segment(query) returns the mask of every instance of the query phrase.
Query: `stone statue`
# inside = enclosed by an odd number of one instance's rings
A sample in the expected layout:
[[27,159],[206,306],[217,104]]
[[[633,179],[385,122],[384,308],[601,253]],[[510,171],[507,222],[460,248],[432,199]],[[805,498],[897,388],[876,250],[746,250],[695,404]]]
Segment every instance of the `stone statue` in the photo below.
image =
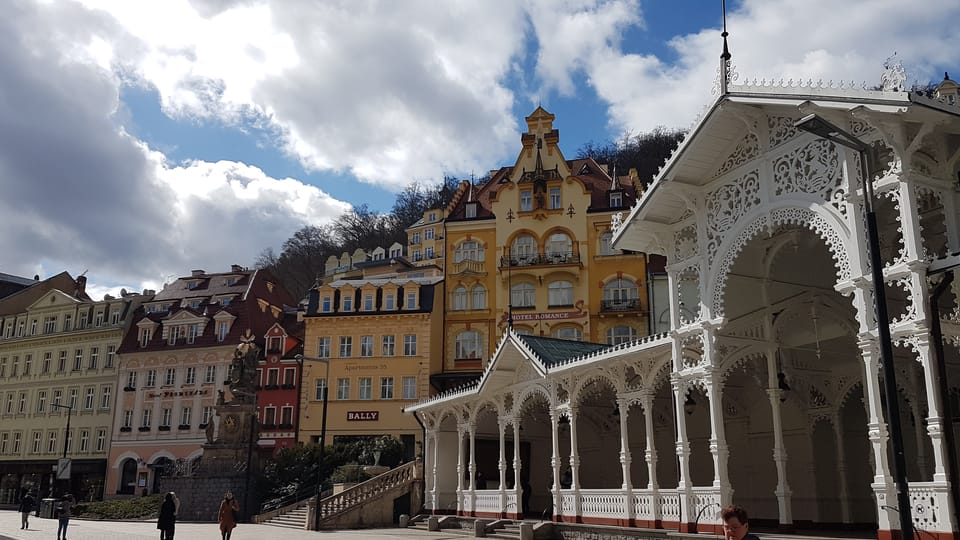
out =
[[233,397],[230,403],[241,403],[254,404],[256,400],[256,369],[259,358],[260,349],[254,342],[254,337],[250,329],[247,329],[246,334],[242,337],[234,353],[230,369],[230,387]]
[[212,417],[208,422],[205,429],[205,435],[207,444],[214,444],[214,422]]
[[217,396],[216,405],[223,405],[225,401],[225,394],[223,390],[218,390]]

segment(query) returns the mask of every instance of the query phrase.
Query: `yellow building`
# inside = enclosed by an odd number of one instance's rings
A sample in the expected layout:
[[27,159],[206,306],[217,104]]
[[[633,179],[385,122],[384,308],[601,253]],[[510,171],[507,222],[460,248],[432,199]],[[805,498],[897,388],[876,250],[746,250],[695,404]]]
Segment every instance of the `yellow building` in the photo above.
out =
[[[44,497],[68,491],[81,500],[100,499],[103,493],[117,391],[117,351],[133,313],[153,291],[143,291],[147,296],[123,291],[118,299],[107,295],[102,301],[94,301],[85,292],[86,277],[80,276],[74,279],[65,272],[38,282],[0,300],[0,461],[0,505],[13,505],[26,489]],[[54,479],[52,471],[63,457],[72,460],[69,478]]]
[[402,412],[402,408],[430,395],[429,376],[440,368],[438,351],[442,348],[443,278],[434,268],[413,268],[395,261],[384,261],[383,265],[369,264],[364,270],[369,277],[331,281],[311,291],[309,304],[305,318],[305,356],[324,361],[305,361],[303,371],[304,391],[301,398],[300,441],[316,443],[321,437],[324,391],[331,385],[327,406],[327,426],[325,443],[328,445],[354,437],[389,435],[402,440],[408,459],[413,457],[422,438],[422,429],[413,417]]
[[616,344],[648,334],[649,323],[645,256],[639,254],[612,250],[610,224],[614,215],[626,211],[637,200],[637,174],[613,178],[603,166],[590,159],[566,160],[559,149],[559,131],[553,128],[554,116],[539,106],[526,120],[528,129],[521,137],[522,147],[514,165],[496,170],[479,186],[465,181],[446,210],[443,231],[445,265],[446,303],[442,372],[432,376],[436,388],[451,387],[479,373],[508,323],[518,332],[556,338]]
[[406,229],[408,244],[408,257],[415,265],[422,266],[435,265],[442,270],[444,259],[444,234],[443,230],[445,213],[445,209],[430,209],[425,211],[422,218]]

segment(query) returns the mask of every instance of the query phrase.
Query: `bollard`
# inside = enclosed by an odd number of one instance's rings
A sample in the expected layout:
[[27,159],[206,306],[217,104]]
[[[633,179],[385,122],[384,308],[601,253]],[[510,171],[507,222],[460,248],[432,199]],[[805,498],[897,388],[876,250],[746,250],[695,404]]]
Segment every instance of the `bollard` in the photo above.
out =
[[428,519],[428,531],[440,531],[440,525],[438,516],[430,516]]
[[408,514],[401,514],[399,517],[399,527],[401,528],[405,528],[409,527],[409,522],[410,518]]
[[534,540],[533,524],[529,523],[520,523],[520,540]]
[[486,536],[486,523],[482,520],[475,520],[473,524],[474,532],[474,537],[482,538]]

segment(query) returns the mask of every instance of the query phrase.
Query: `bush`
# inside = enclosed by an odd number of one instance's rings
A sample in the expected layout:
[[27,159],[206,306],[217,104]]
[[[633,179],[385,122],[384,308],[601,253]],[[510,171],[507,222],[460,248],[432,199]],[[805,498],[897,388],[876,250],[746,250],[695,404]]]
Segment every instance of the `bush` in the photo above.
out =
[[330,478],[330,483],[358,483],[363,482],[371,478],[370,474],[363,470],[363,466],[356,464],[348,464],[336,468],[336,469]]
[[74,505],[71,510],[72,516],[85,519],[108,520],[125,520],[157,518],[163,498],[163,494],[144,497],[137,497],[126,499],[118,499],[96,502],[85,502]]

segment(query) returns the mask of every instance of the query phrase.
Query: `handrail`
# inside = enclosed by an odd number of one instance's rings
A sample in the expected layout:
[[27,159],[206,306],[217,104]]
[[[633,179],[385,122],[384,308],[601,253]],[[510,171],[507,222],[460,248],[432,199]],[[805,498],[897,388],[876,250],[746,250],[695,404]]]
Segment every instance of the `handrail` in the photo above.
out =
[[409,483],[416,478],[416,460],[407,463],[329,497],[320,500],[319,504],[321,515],[321,522],[332,518],[350,510],[358,505],[366,502],[387,491]]

